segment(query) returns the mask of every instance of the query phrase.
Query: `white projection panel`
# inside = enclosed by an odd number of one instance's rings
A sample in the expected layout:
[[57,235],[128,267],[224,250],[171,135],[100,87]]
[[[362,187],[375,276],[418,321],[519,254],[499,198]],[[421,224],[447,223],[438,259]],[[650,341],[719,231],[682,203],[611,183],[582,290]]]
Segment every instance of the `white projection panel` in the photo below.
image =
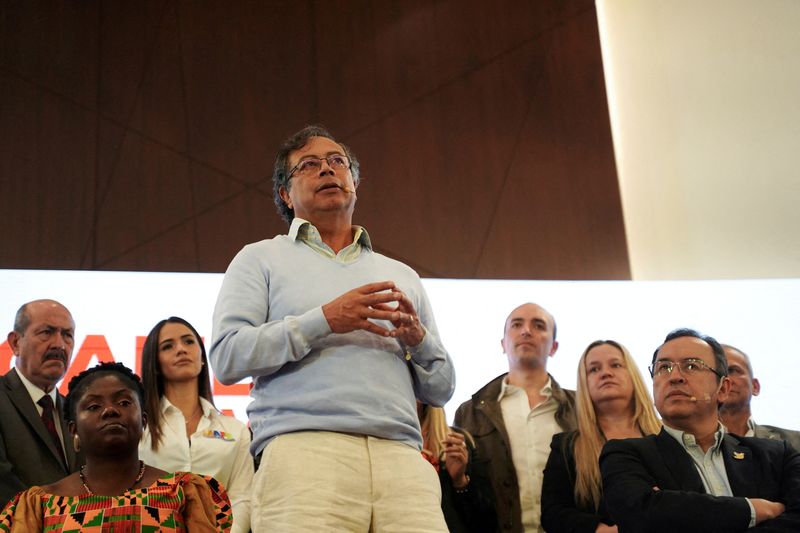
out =
[[[441,336],[456,365],[457,389],[446,409],[451,419],[458,405],[492,378],[506,370],[506,359],[500,346],[505,318],[515,306],[529,301],[538,303],[551,311],[557,320],[559,348],[547,367],[561,384],[571,388],[575,386],[576,362],[586,345],[599,338],[615,339],[629,348],[644,374],[654,351],[668,331],[677,327],[693,327],[750,353],[763,393],[752,402],[756,421],[800,430],[800,423],[790,391],[797,378],[797,329],[800,301],[800,280],[685,281],[681,282],[576,282],[447,280],[425,279],[424,284],[432,302]],[[77,324],[76,343],[70,374],[76,373],[100,359],[114,359],[134,368],[143,338],[157,321],[172,315],[182,316],[193,324],[209,343],[211,332],[211,317],[222,274],[207,274],[0,270],[0,318],[7,332],[11,330],[15,312],[22,303],[39,298],[54,298],[69,307]],[[217,406],[246,420],[247,383],[229,388],[214,385]],[[0,343],[0,373],[5,373],[13,361],[7,342]]]
[[596,0],[596,5],[614,146],[632,274],[635,280],[690,279],[780,278],[800,276],[800,224],[798,168],[800,164],[800,60],[800,0]]

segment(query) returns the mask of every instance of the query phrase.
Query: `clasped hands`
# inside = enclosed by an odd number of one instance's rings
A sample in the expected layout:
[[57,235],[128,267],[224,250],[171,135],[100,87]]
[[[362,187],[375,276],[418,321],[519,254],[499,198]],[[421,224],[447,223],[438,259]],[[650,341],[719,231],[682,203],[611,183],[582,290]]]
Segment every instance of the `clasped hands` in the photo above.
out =
[[[422,342],[426,331],[420,322],[411,300],[391,281],[384,281],[364,285],[349,291],[322,306],[323,313],[332,331],[336,333],[344,333],[361,329],[381,336],[396,338],[406,346],[415,346]],[[395,329],[388,329],[377,324],[373,320],[388,320]]]

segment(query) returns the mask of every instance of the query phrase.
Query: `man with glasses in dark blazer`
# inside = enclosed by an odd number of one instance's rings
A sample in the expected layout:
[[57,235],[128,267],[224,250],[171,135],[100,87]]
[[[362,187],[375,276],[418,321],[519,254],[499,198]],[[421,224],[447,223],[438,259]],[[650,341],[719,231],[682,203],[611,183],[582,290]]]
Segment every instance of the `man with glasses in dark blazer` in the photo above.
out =
[[730,388],[726,358],[722,348],[716,340],[688,328],[671,332],[654,354],[651,368],[654,401],[665,425],[660,434],[636,439],[612,440],[604,446],[600,459],[604,493],[608,509],[622,532],[736,532],[755,528],[762,531],[800,531],[800,455],[784,441],[734,436],[718,421],[717,406],[727,398]]

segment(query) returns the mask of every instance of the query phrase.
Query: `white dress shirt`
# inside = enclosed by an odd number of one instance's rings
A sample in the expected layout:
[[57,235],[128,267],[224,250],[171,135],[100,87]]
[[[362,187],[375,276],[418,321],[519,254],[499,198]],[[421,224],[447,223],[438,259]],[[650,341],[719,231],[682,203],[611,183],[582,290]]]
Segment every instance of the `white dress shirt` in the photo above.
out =
[[542,533],[541,520],[541,499],[543,471],[550,453],[550,445],[553,435],[562,431],[555,419],[558,404],[552,397],[552,386],[550,377],[540,393],[546,399],[531,410],[528,397],[524,389],[508,384],[507,377],[503,382],[498,400],[501,405],[504,423],[509,436],[511,452],[519,487],[523,529],[527,533]]
[[169,472],[180,471],[212,476],[225,486],[233,508],[233,533],[246,533],[250,527],[250,491],[254,471],[253,460],[249,452],[251,439],[249,430],[244,423],[232,417],[221,414],[213,405],[200,397],[203,413],[196,430],[189,439],[186,434],[186,421],[181,411],[170,403],[166,397],[162,397],[161,403],[162,423],[162,437],[158,450],[154,452],[151,447],[151,433],[146,429],[139,446],[139,457],[146,463]]

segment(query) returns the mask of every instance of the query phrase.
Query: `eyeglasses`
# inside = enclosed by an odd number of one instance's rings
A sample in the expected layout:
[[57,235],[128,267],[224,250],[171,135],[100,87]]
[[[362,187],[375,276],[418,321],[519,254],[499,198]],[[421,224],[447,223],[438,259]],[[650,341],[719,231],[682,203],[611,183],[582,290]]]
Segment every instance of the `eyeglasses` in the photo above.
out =
[[295,173],[301,176],[316,174],[321,168],[324,159],[333,170],[350,169],[350,160],[347,156],[340,154],[331,154],[322,158],[310,157],[303,159],[289,171],[287,179],[291,178]]
[[723,375],[699,358],[689,358],[677,362],[666,360],[655,361],[655,364],[649,367],[651,377],[661,377],[671,375],[674,368],[678,368],[683,376],[688,376],[695,375],[704,370],[710,371],[722,379]]

